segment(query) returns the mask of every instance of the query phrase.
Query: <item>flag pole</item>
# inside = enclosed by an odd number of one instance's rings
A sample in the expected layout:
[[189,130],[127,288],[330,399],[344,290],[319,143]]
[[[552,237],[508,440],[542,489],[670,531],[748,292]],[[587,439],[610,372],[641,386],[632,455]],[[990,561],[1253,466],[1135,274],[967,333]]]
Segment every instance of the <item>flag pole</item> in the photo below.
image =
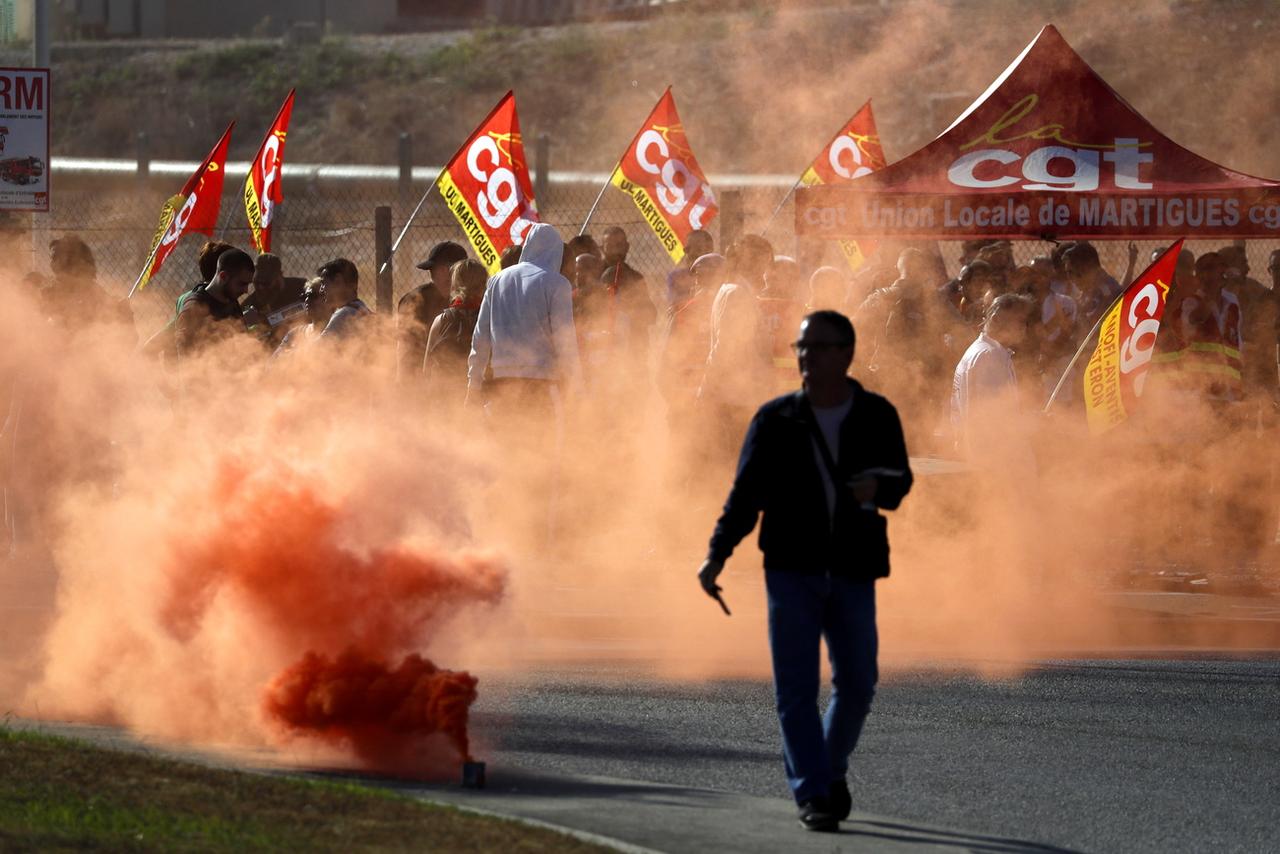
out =
[[[159,248],[163,240],[164,233],[162,233],[161,240],[157,240],[155,244],[152,248],[144,265],[127,296],[126,299],[131,299],[139,288],[144,277],[150,269],[153,263]],[[167,233],[168,227],[166,226],[165,233]]]
[[621,164],[621,160],[619,160],[614,169],[610,171],[600,191],[594,201],[578,233],[579,237],[584,234],[600,203],[604,194],[612,183],[613,178]]
[[426,191],[421,198],[407,220],[398,236],[391,246],[387,259],[378,271],[378,275],[384,273],[391,263],[397,250],[420,211],[436,187],[441,176],[448,169],[447,164],[440,169]]
[[1078,348],[1061,376],[1043,410],[1044,413],[1048,413],[1070,374],[1089,343],[1100,328],[1102,323],[1116,304],[1123,299],[1125,291],[1121,291],[1120,295],[1101,313],[1098,320]]
[[768,233],[770,227],[778,214],[799,187],[803,181],[803,174],[792,186],[776,206],[760,233],[763,235]]

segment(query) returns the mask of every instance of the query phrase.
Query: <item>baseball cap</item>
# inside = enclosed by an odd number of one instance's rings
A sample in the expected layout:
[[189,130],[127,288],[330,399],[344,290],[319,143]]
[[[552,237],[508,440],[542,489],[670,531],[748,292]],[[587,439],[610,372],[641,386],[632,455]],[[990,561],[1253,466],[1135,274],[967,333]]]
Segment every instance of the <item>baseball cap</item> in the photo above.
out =
[[461,245],[452,241],[443,241],[435,245],[431,250],[426,260],[417,265],[418,269],[429,270],[439,264],[451,265],[467,258],[467,252]]

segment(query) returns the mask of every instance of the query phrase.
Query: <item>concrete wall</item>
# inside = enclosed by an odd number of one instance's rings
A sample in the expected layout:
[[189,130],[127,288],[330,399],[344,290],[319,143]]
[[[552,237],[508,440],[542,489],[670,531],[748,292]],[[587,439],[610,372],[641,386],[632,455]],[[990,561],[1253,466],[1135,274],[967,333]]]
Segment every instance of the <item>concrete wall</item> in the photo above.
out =
[[[449,26],[468,26],[486,18],[505,24],[539,25],[571,21],[640,16],[687,0],[456,0],[234,0],[50,0],[57,6],[58,31],[54,38],[137,37],[152,39],[222,38],[249,35],[280,36],[296,22],[326,24],[330,33],[377,33]],[[25,20],[29,21],[32,0],[0,0],[0,9],[8,2],[26,9]]]
[[679,5],[687,0],[485,0],[488,16],[501,24],[550,24],[581,20],[600,20],[643,16],[660,10],[664,7]]
[[[150,38],[212,38],[248,35],[256,28],[260,35],[279,35],[297,22],[326,23],[333,32],[374,33],[387,31],[396,21],[396,0],[360,0],[354,3],[343,0],[279,0],[266,4],[258,0],[221,0],[217,3],[194,3],[187,0],[141,0],[142,7],[157,7],[164,11],[159,20],[146,20],[146,30],[140,35]],[[131,2],[131,0],[111,0],[111,2]]]
[[[220,0],[216,3],[191,0],[62,0],[59,6],[62,37],[89,36],[163,38],[221,38],[254,34],[278,36],[297,22],[327,23],[332,31],[342,33],[377,33],[394,29],[397,19],[397,0],[273,0],[269,3],[258,0]],[[32,0],[15,0],[29,6]]]

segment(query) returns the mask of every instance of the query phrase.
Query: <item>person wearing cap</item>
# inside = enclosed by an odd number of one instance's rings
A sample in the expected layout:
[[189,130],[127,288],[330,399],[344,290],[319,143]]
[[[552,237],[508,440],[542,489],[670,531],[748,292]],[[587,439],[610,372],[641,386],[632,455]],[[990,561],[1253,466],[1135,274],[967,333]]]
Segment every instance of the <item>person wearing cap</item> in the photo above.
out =
[[397,342],[397,375],[399,380],[406,381],[422,374],[429,330],[436,317],[449,306],[452,283],[451,269],[454,264],[468,257],[465,249],[454,241],[442,241],[433,246],[426,259],[416,266],[430,274],[430,280],[406,293],[399,301],[396,312]]

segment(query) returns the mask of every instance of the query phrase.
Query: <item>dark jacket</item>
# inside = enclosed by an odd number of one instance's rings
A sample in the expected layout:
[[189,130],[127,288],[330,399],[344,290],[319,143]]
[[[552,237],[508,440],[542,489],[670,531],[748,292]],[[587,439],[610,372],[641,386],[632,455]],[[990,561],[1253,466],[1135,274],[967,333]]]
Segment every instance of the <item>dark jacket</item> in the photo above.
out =
[[423,368],[429,331],[436,317],[449,306],[450,300],[430,281],[407,292],[399,301],[396,311],[398,376],[403,380],[419,374]]
[[175,346],[178,356],[185,357],[214,342],[229,338],[233,335],[245,332],[242,308],[236,300],[220,299],[208,293],[208,283],[200,283],[184,299],[180,298],[180,306],[175,323]]
[[867,391],[851,378],[854,397],[850,413],[841,426],[834,526],[830,521],[815,445],[816,423],[806,396],[800,391],[773,400],[761,407],[752,421],[741,452],[735,482],[711,540],[709,558],[724,562],[763,514],[759,539],[766,569],[811,574],[829,574],[860,580],[871,580],[889,575],[889,549],[885,518],[878,512],[860,508],[845,484],[859,473],[878,468],[879,484],[874,503],[879,509],[896,510],[913,483],[897,411],[885,398]]

